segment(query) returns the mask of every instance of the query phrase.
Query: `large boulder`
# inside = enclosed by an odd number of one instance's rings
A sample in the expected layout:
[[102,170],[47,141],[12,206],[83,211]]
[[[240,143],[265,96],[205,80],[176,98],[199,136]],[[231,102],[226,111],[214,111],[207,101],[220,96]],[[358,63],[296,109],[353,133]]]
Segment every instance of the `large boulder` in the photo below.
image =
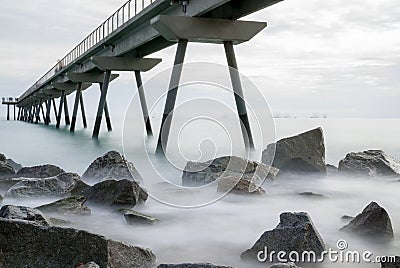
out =
[[231,176],[221,178],[218,182],[218,186],[217,191],[220,192],[225,193],[229,192],[234,194],[247,195],[261,195],[265,194],[265,190],[260,186],[257,185],[251,181],[246,179],[242,179],[237,177]]
[[381,267],[384,268],[400,268],[400,256],[394,256],[390,257],[389,256],[385,257],[385,259],[386,260],[381,262]]
[[[323,241],[307,213],[302,212],[300,213],[282,213],[280,216],[280,223],[274,230],[266,231],[257,241],[252,247],[241,254],[241,258],[245,260],[252,260],[257,261],[258,257],[257,256],[259,252],[264,252],[264,257],[268,261],[277,262],[276,254],[272,256],[268,255],[273,251],[278,252],[283,251],[288,253],[292,252],[296,252],[301,256],[305,252],[314,252],[319,259],[321,253],[326,249]],[[265,252],[266,247],[269,251]]]
[[371,202],[363,211],[352,220],[347,225],[340,229],[342,231],[352,232],[365,237],[381,239],[385,240],[394,238],[394,235],[391,221],[389,216],[385,209],[380,206],[375,202]]
[[0,218],[4,219],[15,220],[26,221],[31,223],[32,224],[40,226],[49,226],[51,225],[51,221],[40,211],[36,209],[22,206],[18,206],[6,205],[7,206],[3,206],[0,210]]
[[131,180],[142,181],[142,179],[139,173],[135,168],[133,164],[125,159],[119,152],[114,151],[110,151],[103,156],[98,158],[93,162],[89,166],[82,176],[83,180],[94,182],[99,182],[104,180],[110,177],[117,180],[127,179]]
[[21,164],[17,163],[13,160],[11,159],[7,159],[6,161],[8,165],[14,168],[17,173],[21,168],[22,170],[23,166]]
[[339,172],[344,173],[349,173],[358,175],[371,176],[400,176],[400,162],[392,157],[381,150],[369,150],[367,151],[347,154],[345,158],[340,161],[339,166]]
[[18,198],[41,197],[58,197],[63,196],[69,193],[74,186],[80,179],[79,175],[74,173],[64,173],[54,177],[38,179],[28,179],[22,180],[11,187],[6,193],[5,197]]
[[85,197],[72,196],[55,202],[37,207],[39,210],[45,213],[65,214],[70,215],[89,215],[92,213],[91,212],[90,208],[85,205],[86,199]]
[[71,190],[70,193],[73,196],[80,196],[83,191],[91,187],[91,186],[87,184],[81,180],[77,182]]
[[184,263],[182,264],[161,264],[157,267],[160,268],[234,268],[230,266],[229,267],[227,266],[214,265],[210,263]]
[[233,176],[252,181],[258,184],[266,178],[270,178],[274,179],[280,171],[275,168],[257,162],[234,156],[226,156],[205,162],[188,162],[183,172],[182,181],[183,186],[201,186],[209,184],[223,177]]
[[65,171],[59,167],[58,167],[54,165],[41,165],[43,166],[25,167],[23,168],[18,171],[16,175],[17,177],[34,178],[45,178],[54,177],[63,173],[65,173]]
[[26,222],[11,220],[0,219],[0,267],[28,267],[32,268],[55,267],[75,267],[82,263],[95,262],[101,267],[116,268],[152,268],[156,266],[156,257],[150,250],[107,239],[105,237],[80,230],[51,226],[36,226]]
[[323,132],[322,128],[316,128],[316,129],[291,137],[285,138],[267,146],[266,150],[263,151],[262,158],[262,162],[266,164],[277,168],[282,172],[320,173],[326,173],[325,152],[325,146]]
[[4,155],[0,153],[0,179],[5,178],[12,177],[15,175],[16,171],[14,167],[8,163],[7,159],[6,159],[5,155]]
[[130,180],[125,179],[123,180],[108,180],[100,182],[82,192],[81,195],[87,198],[88,202],[100,205],[105,205],[130,206],[132,207],[138,204],[143,203],[147,200],[148,196],[147,192],[139,186],[137,182]]

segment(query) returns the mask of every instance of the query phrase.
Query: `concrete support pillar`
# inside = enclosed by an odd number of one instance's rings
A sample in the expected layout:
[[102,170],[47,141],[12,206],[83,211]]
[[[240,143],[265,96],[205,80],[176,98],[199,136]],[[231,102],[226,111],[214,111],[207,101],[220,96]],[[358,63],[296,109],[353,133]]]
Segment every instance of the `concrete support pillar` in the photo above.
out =
[[111,75],[111,70],[106,70],[106,71],[104,75],[104,80],[102,86],[100,98],[96,117],[93,133],[92,137],[94,138],[98,138],[99,133],[101,124],[103,111],[105,107],[106,99],[107,94],[109,86]]
[[147,134],[148,136],[152,136],[153,134],[150,120],[148,111],[147,104],[144,92],[143,85],[143,84],[140,71],[135,71],[135,76],[137,84],[140,100],[142,110]]
[[16,119],[16,106],[14,103],[14,122]]
[[22,108],[18,107],[18,112],[17,119],[19,122],[20,119],[21,109]]
[[36,107],[36,120],[35,122],[37,125],[40,120],[40,105],[41,105],[40,101],[38,101]]
[[46,119],[46,118],[43,106],[43,102],[45,101],[40,100],[40,107],[42,115],[43,121],[44,123]]
[[83,124],[84,128],[87,128],[87,123],[85,111],[83,98],[83,94],[81,92],[80,97],[80,103],[82,116]]
[[74,132],[75,130],[76,121],[78,109],[79,107],[77,106],[79,106],[81,91],[82,87],[82,83],[77,83],[77,87],[75,99],[72,118],[70,129],[71,132]]
[[51,95],[50,95],[47,102],[47,108],[46,115],[45,124],[48,125],[49,125],[51,121],[50,119],[50,115],[52,103],[51,102],[52,98]]
[[63,91],[65,90],[61,91],[61,93],[58,112],[56,119],[56,128],[59,128],[60,126],[61,119],[62,115],[63,106],[64,104],[64,100],[66,96],[65,95],[65,91]]
[[7,121],[11,120],[10,119],[10,114],[9,116],[10,110],[9,112],[10,108],[9,110],[9,104],[7,104]]
[[171,126],[173,114],[174,109],[178,90],[181,76],[182,72],[182,65],[184,61],[185,56],[188,42],[188,40],[179,40],[175,58],[174,66],[172,72],[170,83],[168,90],[166,102],[163,115],[159,136],[156,153],[165,153],[168,142],[168,138]]
[[234,50],[233,41],[225,41],[224,46],[229,69],[233,89],[234,93],[235,101],[238,114],[241,124],[242,133],[244,141],[246,148],[254,149],[254,144],[247,112],[246,106],[243,93],[242,86],[238,69],[238,67]]
[[68,108],[67,96],[65,94],[64,101],[64,111],[65,119],[65,123],[67,126],[70,125],[69,109]]
[[54,97],[52,100],[54,112],[55,119],[56,118],[58,113],[57,112],[56,104],[55,99]]
[[[106,122],[107,127],[108,131],[112,131],[111,119],[110,118],[108,107],[107,101],[106,101],[104,106],[104,110]],[[102,92],[103,83],[99,83],[100,87],[100,92]]]

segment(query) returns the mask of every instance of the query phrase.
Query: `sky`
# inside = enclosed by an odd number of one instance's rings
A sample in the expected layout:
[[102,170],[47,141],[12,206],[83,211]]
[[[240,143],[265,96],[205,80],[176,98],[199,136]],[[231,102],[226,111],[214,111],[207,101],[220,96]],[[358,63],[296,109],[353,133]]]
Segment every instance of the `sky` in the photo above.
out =
[[[255,83],[267,99],[273,114],[303,117],[314,115],[325,115],[333,117],[400,117],[400,9],[396,0],[328,0],[286,0],[242,19],[268,22],[268,27],[252,40],[235,47],[240,71]],[[0,96],[18,97],[88,34],[124,3],[126,0],[34,0],[0,1]],[[112,85],[109,92],[108,101],[112,115],[123,116],[132,94],[136,89],[132,73],[124,73]],[[206,44],[191,44],[188,49],[186,62],[212,62],[220,64],[227,64],[222,46]],[[175,50],[174,46],[150,56],[163,58],[163,63],[154,70],[144,75],[144,80],[148,79],[160,71],[172,66]],[[99,91],[96,87],[85,92],[88,116],[95,115]],[[4,116],[5,106],[0,111],[0,117]]]

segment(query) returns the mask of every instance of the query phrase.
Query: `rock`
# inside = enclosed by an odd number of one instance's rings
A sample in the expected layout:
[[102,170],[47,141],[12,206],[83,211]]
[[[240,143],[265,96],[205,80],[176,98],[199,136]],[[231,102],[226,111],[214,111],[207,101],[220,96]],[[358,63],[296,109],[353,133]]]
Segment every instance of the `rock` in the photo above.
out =
[[89,215],[91,214],[91,210],[85,205],[83,204],[86,202],[86,198],[81,196],[82,197],[72,196],[55,202],[37,207],[39,210],[45,213],[49,213],[66,214],[72,215],[76,214],[81,215]]
[[0,205],[2,203],[3,199],[3,198],[0,194]]
[[5,155],[1,153],[0,154],[0,162],[5,162],[7,159]]
[[15,220],[26,221],[39,226],[50,226],[51,224],[50,220],[45,217],[42,212],[36,209],[22,206],[18,206],[6,205],[7,206],[3,206],[0,210],[0,218],[4,219]]
[[49,219],[52,225],[57,226],[68,226],[72,224],[72,222],[67,220],[56,218],[51,218]]
[[229,267],[227,266],[214,265],[210,263],[184,263],[182,264],[161,264],[157,267],[160,268],[234,268],[230,266]]
[[313,130],[291,137],[280,140],[276,143],[271,144],[267,146],[266,150],[263,151],[262,157],[262,161],[264,164],[271,165],[277,168],[282,172],[286,172],[317,173],[326,173],[325,154],[325,148],[323,132],[321,128],[318,128]]
[[344,231],[355,233],[364,237],[377,238],[385,240],[394,238],[394,235],[390,218],[388,214],[385,209],[381,207],[375,202],[371,202],[368,206],[347,225],[339,230]]
[[395,256],[391,257],[386,257],[384,258],[388,261],[382,262],[381,263],[381,267],[384,268],[400,268],[400,256]]
[[153,224],[158,221],[157,219],[151,216],[145,215],[133,210],[123,210],[124,214],[124,217],[127,223],[127,224],[132,225],[142,224],[143,225],[149,225]]
[[140,187],[135,181],[125,179],[123,180],[108,180],[98,183],[82,192],[82,196],[87,198],[88,202],[100,205],[127,205],[132,207],[138,204],[143,203],[147,200],[148,196],[147,192]]
[[54,197],[63,196],[67,194],[75,185],[80,179],[79,175],[72,173],[64,173],[55,177],[36,179],[32,179],[22,180],[11,187],[6,193],[5,197],[17,198],[40,197],[45,197],[50,196]]
[[301,268],[295,265],[295,264],[291,262],[292,263],[278,263],[271,266],[270,268]]
[[117,180],[127,179],[130,180],[143,181],[139,173],[135,168],[133,164],[125,159],[119,152],[114,151],[110,151],[103,156],[98,158],[93,162],[89,166],[82,176],[83,180],[94,182],[98,182],[102,181],[108,177],[111,177]]
[[4,193],[10,188],[19,182],[25,180],[27,180],[27,178],[2,178],[4,179],[0,179],[0,190],[3,190],[4,192]]
[[16,175],[17,177],[34,178],[45,178],[54,177],[66,172],[64,170],[56,166],[52,165],[41,165],[43,166],[25,167],[23,168],[18,171]]
[[7,178],[15,176],[16,171],[15,170],[12,166],[9,165],[5,162],[0,161],[0,179],[5,178]]
[[23,168],[23,166],[21,164],[17,163],[13,160],[11,159],[7,159],[6,162],[9,166],[13,167],[16,172],[17,172]]
[[100,268],[100,266],[93,262],[90,262],[86,264],[82,264],[75,267],[76,268]]
[[242,179],[239,177],[227,176],[229,177],[225,177],[221,178],[218,182],[218,186],[217,191],[225,193],[228,192],[236,194],[249,195],[260,195],[265,194],[265,191],[261,186],[257,187],[257,185],[250,181],[246,179]]
[[323,199],[328,198],[325,195],[321,194],[319,194],[311,192],[302,192],[298,194],[298,195],[309,198],[318,199]]
[[400,162],[392,157],[388,155],[381,150],[369,150],[367,151],[347,154],[345,158],[340,161],[339,166],[339,173],[347,173],[359,175],[374,176],[400,176]]
[[328,174],[334,174],[338,173],[338,167],[337,167],[333,165],[327,164],[326,166],[326,170]]
[[21,222],[9,220],[0,220],[0,267],[76,267],[79,263],[96,262],[100,267],[117,268],[152,268],[156,266],[156,257],[150,250],[107,239],[105,237],[80,230],[69,228],[50,226],[38,226],[25,222]]
[[81,180],[79,180],[71,190],[70,192],[72,196],[80,196],[83,191],[91,187],[87,184]]
[[183,186],[201,186],[209,184],[222,177],[233,176],[239,177],[243,179],[252,180],[257,184],[262,182],[266,178],[274,179],[278,175],[279,170],[254,161],[249,160],[234,156],[226,156],[205,162],[188,162],[183,172],[182,181]]
[[341,217],[341,220],[348,221],[350,221],[354,219],[354,217],[346,215],[345,215]]
[[[265,253],[266,260],[270,260],[271,255],[267,254],[273,251],[277,252],[284,251],[288,253],[292,252],[296,252],[301,256],[306,251],[312,251],[319,256],[325,250],[325,246],[323,240],[314,226],[308,214],[303,212],[301,213],[287,213],[289,212],[280,214],[280,224],[273,230],[265,232],[252,247],[251,249],[247,250],[241,254],[241,258],[245,260],[253,260],[257,261],[257,254],[261,251]],[[277,262],[276,255],[271,258],[273,262]],[[266,247],[269,252],[264,252]]]

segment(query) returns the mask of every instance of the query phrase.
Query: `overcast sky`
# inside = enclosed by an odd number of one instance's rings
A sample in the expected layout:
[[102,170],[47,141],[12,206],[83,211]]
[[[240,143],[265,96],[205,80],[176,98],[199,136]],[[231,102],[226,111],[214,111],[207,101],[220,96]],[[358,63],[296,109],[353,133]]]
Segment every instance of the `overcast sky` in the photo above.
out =
[[[287,0],[245,18],[251,20],[268,21],[268,28],[252,40],[237,47],[237,55],[240,71],[255,82],[267,98],[274,114],[289,114],[299,116],[309,116],[315,113],[326,114],[330,117],[400,117],[400,8],[397,0],[328,0]],[[0,1],[0,95],[18,97],[43,74],[122,4],[126,0],[34,0]],[[132,74],[125,74],[111,86],[109,97],[110,107],[114,115],[122,115],[135,88]],[[222,46],[199,44],[190,44],[187,56],[187,62],[208,61],[225,64]],[[170,67],[173,62],[175,46],[153,55],[164,59],[159,69],[147,74],[146,79],[157,71]],[[88,114],[95,113],[98,93],[98,88],[85,92]],[[5,107],[1,107],[0,116],[4,116]]]

